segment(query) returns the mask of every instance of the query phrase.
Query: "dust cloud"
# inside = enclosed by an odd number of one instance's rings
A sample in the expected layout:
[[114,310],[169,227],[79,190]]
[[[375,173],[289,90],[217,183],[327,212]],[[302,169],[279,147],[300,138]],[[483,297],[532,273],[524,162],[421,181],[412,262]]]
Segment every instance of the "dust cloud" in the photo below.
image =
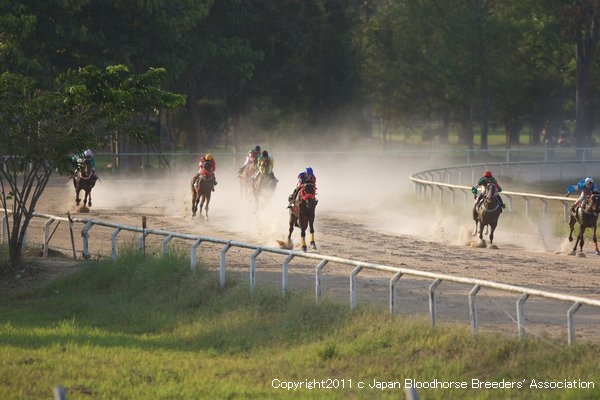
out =
[[[190,180],[196,169],[197,161],[178,162],[167,172],[140,171],[136,174],[112,175],[110,171],[98,168],[99,181],[93,191],[93,204],[89,217],[118,222],[120,217],[135,215],[161,215],[178,220],[180,231],[198,235],[234,233],[237,240],[273,246],[276,240],[286,239],[288,231],[287,199],[295,187],[297,175],[307,167],[312,167],[317,177],[318,199],[316,231],[323,229],[318,225],[330,218],[361,225],[371,230],[392,235],[407,235],[446,245],[468,246],[475,226],[471,216],[472,199],[457,193],[453,206],[448,193],[441,201],[438,193],[424,198],[415,196],[415,187],[408,177],[412,174],[427,169],[448,166],[443,160],[422,160],[417,157],[407,158],[381,153],[366,155],[358,153],[304,153],[271,151],[275,161],[275,174],[279,181],[273,197],[258,208],[253,198],[246,198],[241,194],[237,173],[242,161],[216,154],[218,185],[213,193],[209,208],[209,222],[204,222],[201,217],[191,218],[191,203]],[[552,236],[552,224],[533,221],[511,221],[511,214],[505,211],[496,230],[494,243],[506,247],[519,247],[532,251],[564,252],[569,242]],[[73,203],[72,183],[60,177],[67,188],[60,193],[61,199],[55,199],[66,208]],[[153,225],[155,229],[172,230],[172,227]],[[300,233],[296,230],[293,235],[297,239]]]

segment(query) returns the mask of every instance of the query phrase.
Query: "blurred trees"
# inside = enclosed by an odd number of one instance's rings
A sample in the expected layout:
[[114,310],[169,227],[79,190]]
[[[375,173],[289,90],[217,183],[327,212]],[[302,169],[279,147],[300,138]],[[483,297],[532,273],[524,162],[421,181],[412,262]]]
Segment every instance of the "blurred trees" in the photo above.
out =
[[160,121],[164,129],[163,142],[195,152],[219,145],[240,147],[256,140],[308,141],[312,136],[338,138],[338,144],[369,134],[371,121],[376,121],[381,131],[389,136],[399,128],[447,140],[450,127],[458,128],[460,142],[472,148],[476,134],[485,150],[490,127],[504,127],[509,145],[518,144],[519,133],[528,127],[535,143],[546,121],[577,120],[576,133],[580,145],[586,143],[595,125],[600,92],[599,58],[597,52],[600,7],[596,0],[525,0],[514,2],[484,0],[286,0],[271,2],[260,0],[96,0],[0,0],[0,70],[35,77],[39,85],[49,87],[55,77],[70,68],[124,64],[133,72],[145,71],[150,67],[164,67],[167,71],[167,89],[187,95],[186,107],[161,113]]

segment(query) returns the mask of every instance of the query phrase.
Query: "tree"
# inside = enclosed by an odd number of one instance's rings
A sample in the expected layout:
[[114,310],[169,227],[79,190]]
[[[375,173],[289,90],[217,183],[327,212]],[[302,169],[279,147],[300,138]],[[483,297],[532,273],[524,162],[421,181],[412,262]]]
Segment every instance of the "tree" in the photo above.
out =
[[596,50],[600,41],[600,3],[596,0],[580,0],[563,5],[560,9],[565,28],[565,33],[574,39],[576,54],[576,121],[575,134],[578,147],[583,147],[589,144],[591,132],[591,119],[589,113],[589,83]]
[[2,189],[0,200],[6,218],[11,213],[8,234],[10,262],[13,269],[20,267],[24,238],[38,201],[53,173],[68,175],[74,173],[69,156],[80,153],[86,148],[101,144],[109,134],[120,131],[137,138],[143,138],[149,127],[135,122],[142,119],[133,118],[150,110],[162,107],[170,108],[185,104],[183,96],[164,91],[159,88],[161,78],[166,72],[162,69],[151,69],[143,74],[130,74],[125,66],[112,66],[103,70],[89,66],[78,70],[69,70],[58,78],[54,90],[40,89],[35,79],[21,75],[7,72],[0,75],[0,157],[0,185]]

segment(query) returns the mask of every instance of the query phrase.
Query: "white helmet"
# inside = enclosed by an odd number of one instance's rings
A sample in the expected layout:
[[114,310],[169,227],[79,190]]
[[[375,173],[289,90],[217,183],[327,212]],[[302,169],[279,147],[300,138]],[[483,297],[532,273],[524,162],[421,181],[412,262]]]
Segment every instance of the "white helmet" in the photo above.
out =
[[593,184],[594,182],[592,178],[593,177],[587,177],[585,180],[585,184],[591,183]]
[[89,157],[93,157],[93,155],[90,149],[88,149],[84,151],[84,156]]

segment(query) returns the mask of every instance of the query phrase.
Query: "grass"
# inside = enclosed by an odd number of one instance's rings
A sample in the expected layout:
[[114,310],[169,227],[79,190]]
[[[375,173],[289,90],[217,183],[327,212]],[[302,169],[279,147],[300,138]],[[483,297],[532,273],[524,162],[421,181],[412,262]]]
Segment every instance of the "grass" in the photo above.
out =
[[[189,262],[178,255],[156,258],[122,255],[118,261],[92,261],[84,269],[34,291],[21,292],[2,299],[0,306],[0,399],[27,399],[50,398],[54,385],[64,385],[70,399],[230,399],[297,398],[305,399],[402,398],[406,378],[429,385],[433,382],[465,382],[465,389],[419,388],[418,392],[422,399],[527,399],[591,399],[600,397],[600,373],[597,362],[600,348],[594,344],[579,344],[572,347],[539,340],[519,340],[488,334],[473,336],[467,328],[448,325],[431,328],[427,322],[417,319],[390,318],[385,311],[363,306],[351,312],[345,303],[326,302],[316,305],[312,295],[292,292],[283,297],[279,288],[264,287],[251,294],[246,285],[232,282],[223,290],[218,285],[218,276],[204,269],[189,271]],[[595,389],[530,389],[531,380],[553,382],[575,381],[595,382]],[[523,388],[473,388],[473,379],[507,386],[505,382],[519,382]],[[302,384],[301,388],[281,388],[288,382]],[[332,388],[306,388],[315,382]]]

